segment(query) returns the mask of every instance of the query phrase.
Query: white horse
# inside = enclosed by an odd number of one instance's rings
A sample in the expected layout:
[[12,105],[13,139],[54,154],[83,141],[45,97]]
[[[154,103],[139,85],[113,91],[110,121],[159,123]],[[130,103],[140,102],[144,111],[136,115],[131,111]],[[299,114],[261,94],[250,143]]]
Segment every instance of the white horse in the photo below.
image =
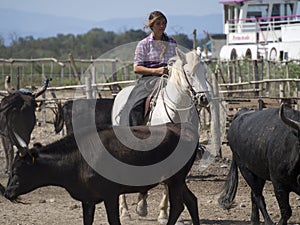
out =
[[[164,76],[162,76],[160,82],[167,81],[166,85],[157,85],[162,87],[156,91],[156,102],[155,107],[151,109],[148,124],[153,125],[163,124],[170,122],[174,123],[189,122],[193,123],[198,126],[198,116],[196,111],[195,104],[199,104],[203,98],[208,101],[210,98],[206,78],[207,70],[207,66],[196,53],[194,50],[185,54],[181,50],[177,48],[176,51],[177,56],[172,59],[173,64],[169,66],[169,75],[167,80]],[[115,99],[112,114],[112,121],[113,125],[119,125],[119,115],[121,110],[124,106],[133,87],[134,86],[130,86],[121,90]],[[165,190],[164,195],[160,204],[160,213],[158,219],[159,222],[163,222],[167,219],[168,197],[168,191]],[[146,195],[139,195],[139,201],[137,207],[137,213],[141,216],[147,216],[147,210]],[[121,218],[130,217],[125,197],[125,194],[120,197],[120,206]],[[195,124],[193,120],[197,116],[197,123]]]

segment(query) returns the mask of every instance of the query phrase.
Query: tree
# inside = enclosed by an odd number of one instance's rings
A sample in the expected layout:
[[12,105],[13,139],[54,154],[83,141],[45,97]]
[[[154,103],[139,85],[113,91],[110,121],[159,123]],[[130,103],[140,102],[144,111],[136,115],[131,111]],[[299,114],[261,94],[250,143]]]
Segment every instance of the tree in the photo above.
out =
[[0,37],[0,47],[4,47],[5,45],[5,40],[3,36],[1,34]]
[[189,39],[187,35],[185,34],[178,34],[171,36],[176,40],[177,44],[191,50],[193,47],[193,41]]
[[[77,35],[71,34],[57,34],[56,37],[42,38],[35,39],[31,36],[23,37],[19,37],[16,32],[10,33],[10,38],[11,42],[10,46],[4,46],[4,39],[0,37],[0,47],[2,46],[0,53],[0,58],[29,58],[52,57],[59,59],[66,59],[70,51],[75,58],[88,58],[92,57],[96,58],[101,55],[121,45],[138,41],[146,37],[147,33],[142,30],[133,30],[133,29],[120,33],[115,33],[110,31],[106,31],[100,28],[94,28],[84,34]],[[179,45],[186,47],[184,48],[192,49],[192,40],[190,40],[186,34],[177,34],[173,36]]]

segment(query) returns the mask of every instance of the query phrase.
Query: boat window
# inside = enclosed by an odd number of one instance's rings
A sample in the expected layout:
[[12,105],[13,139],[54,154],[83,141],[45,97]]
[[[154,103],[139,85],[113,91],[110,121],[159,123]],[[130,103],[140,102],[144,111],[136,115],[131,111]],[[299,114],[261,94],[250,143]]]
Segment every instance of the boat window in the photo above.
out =
[[224,20],[226,21],[236,19],[234,14],[235,10],[235,7],[233,6],[228,5],[224,5]]
[[292,3],[288,4],[285,4],[285,15],[290,16],[288,15],[293,15],[294,9],[294,4],[290,4]]
[[268,5],[249,5],[248,7],[247,14],[247,18],[253,18],[255,19],[263,17],[267,17],[268,15],[268,7],[269,9]]
[[273,17],[274,16],[280,16],[280,4],[273,4],[272,12],[271,16]]
[[291,3],[287,4],[273,4],[273,6],[271,16],[289,16],[293,14],[293,11],[294,5]]

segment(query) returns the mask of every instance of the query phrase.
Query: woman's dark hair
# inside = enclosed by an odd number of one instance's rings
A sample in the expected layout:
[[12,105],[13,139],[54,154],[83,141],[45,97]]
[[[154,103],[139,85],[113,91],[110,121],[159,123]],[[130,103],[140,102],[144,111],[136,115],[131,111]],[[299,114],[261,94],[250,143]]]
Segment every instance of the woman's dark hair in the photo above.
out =
[[149,16],[148,21],[147,27],[151,29],[152,29],[153,25],[157,20],[161,20],[161,19],[165,20],[166,24],[167,23],[167,19],[165,15],[162,12],[158,11],[155,11],[151,12]]

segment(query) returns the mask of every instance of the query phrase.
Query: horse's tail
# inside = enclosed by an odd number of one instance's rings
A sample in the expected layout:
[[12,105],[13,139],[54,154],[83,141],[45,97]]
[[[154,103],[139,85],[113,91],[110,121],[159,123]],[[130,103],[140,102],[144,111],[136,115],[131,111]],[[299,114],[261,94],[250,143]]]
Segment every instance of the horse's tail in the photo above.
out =
[[238,184],[238,170],[236,162],[233,156],[229,173],[228,173],[225,184],[224,185],[223,190],[218,200],[219,205],[223,208],[225,209],[229,209],[233,207],[234,198],[235,198],[237,190]]

